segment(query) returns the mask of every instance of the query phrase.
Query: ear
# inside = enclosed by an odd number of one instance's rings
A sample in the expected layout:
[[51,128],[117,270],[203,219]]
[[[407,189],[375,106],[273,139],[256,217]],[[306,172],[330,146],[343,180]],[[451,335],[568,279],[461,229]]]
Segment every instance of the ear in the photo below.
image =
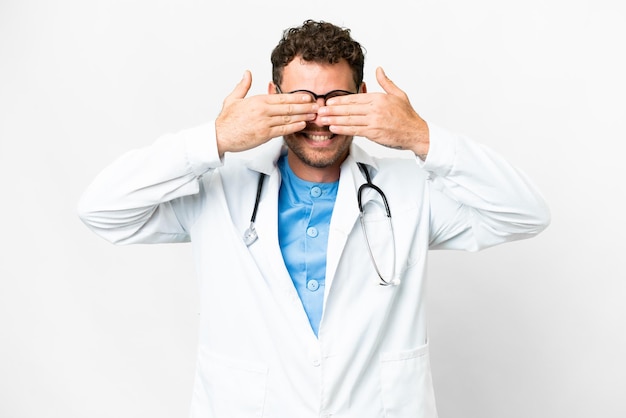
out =
[[358,93],[367,93],[366,83],[364,82],[362,82],[360,87]]
[[276,85],[275,86],[274,82],[269,82],[268,87],[268,94],[277,94]]

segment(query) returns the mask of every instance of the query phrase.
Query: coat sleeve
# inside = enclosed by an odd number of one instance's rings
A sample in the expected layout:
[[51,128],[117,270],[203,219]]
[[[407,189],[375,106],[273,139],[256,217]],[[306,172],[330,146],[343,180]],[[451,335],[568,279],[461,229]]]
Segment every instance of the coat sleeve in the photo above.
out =
[[189,241],[188,229],[202,204],[199,193],[201,186],[200,179],[222,164],[216,147],[214,123],[210,123],[195,128],[163,136],[150,146],[126,153],[102,171],[86,189],[78,202],[78,216],[89,228],[108,241],[118,244],[144,243],[183,242]]
[[502,243],[532,237],[544,230],[550,224],[550,212],[544,198],[524,173],[513,167],[494,151],[465,137],[453,134],[435,126],[429,126],[431,137],[431,147],[423,168],[429,172],[430,194],[430,249],[450,249],[475,251]]

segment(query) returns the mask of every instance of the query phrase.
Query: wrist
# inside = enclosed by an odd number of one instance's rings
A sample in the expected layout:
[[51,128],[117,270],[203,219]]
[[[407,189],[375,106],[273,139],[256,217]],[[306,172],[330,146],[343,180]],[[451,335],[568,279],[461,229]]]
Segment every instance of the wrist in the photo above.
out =
[[416,136],[413,141],[414,145],[412,148],[413,153],[419,158],[423,161],[425,161],[429,152],[430,146],[430,138],[429,131],[427,123],[423,120],[421,120],[420,127],[416,131]]

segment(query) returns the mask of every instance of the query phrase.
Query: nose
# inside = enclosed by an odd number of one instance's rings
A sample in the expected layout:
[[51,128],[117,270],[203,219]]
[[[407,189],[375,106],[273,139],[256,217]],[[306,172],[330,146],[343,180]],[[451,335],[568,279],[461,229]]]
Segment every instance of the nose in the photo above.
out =
[[327,100],[325,96],[319,96],[314,100],[321,106],[325,106],[326,104],[326,100]]
[[[319,113],[317,113],[315,119],[309,121],[309,125],[313,125],[316,127],[321,127],[328,126],[323,124],[320,121],[321,117],[320,117]],[[312,100],[315,102],[321,107],[326,105],[326,99],[323,97],[317,97],[319,98]]]
[[313,120],[308,121],[307,125],[312,127],[319,128],[324,128],[328,126],[329,125],[322,124],[321,121],[321,117],[318,112]]

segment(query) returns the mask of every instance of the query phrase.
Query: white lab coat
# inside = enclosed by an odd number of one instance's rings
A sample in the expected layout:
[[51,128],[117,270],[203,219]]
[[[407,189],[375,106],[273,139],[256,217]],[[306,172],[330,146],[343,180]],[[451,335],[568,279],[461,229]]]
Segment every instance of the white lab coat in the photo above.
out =
[[[151,243],[192,241],[199,280],[201,307],[197,367],[191,410],[192,418],[263,417],[307,418],[327,416],[361,418],[375,417],[432,418],[437,416],[430,369],[424,298],[427,251],[434,248],[474,250],[536,235],[548,225],[549,213],[544,201],[526,177],[489,150],[465,138],[430,126],[431,146],[426,163],[410,159],[377,159],[355,145],[341,168],[339,186],[329,232],[324,309],[316,339],[282,259],[277,232],[277,197],[281,179],[275,164],[283,147],[281,139],[274,139],[252,153],[230,154],[221,161],[217,153],[213,123],[176,134],[164,136],[153,145],[127,154],[103,171],[86,191],[79,204],[79,216],[95,232],[114,243]],[[391,210],[395,234],[397,286],[379,286],[360,226],[356,192],[365,179],[355,162],[367,164],[374,183],[385,192]],[[383,270],[389,271],[392,245],[385,214],[374,193],[364,194],[365,215],[372,249]],[[255,224],[260,238],[248,248],[241,239],[253,209],[259,172],[267,174]]]

